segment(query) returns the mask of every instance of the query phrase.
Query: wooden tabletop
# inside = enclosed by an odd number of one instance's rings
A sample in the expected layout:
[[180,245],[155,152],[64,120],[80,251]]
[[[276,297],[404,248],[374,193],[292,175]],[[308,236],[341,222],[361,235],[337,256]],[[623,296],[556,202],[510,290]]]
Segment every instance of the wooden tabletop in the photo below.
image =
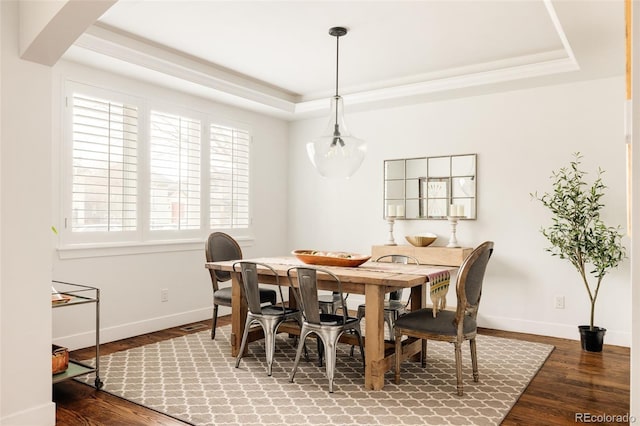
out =
[[[373,262],[369,261],[357,267],[339,267],[308,265],[293,257],[284,256],[282,257],[272,257],[244,259],[248,261],[264,263],[272,267],[280,277],[286,277],[288,269],[295,266],[306,266],[329,270],[338,276],[343,283],[371,284],[383,286],[407,288],[416,286],[427,282],[427,276],[445,271],[455,270],[455,267],[391,263],[392,262]],[[233,271],[233,264],[242,260],[231,260],[233,261],[210,262],[205,264],[206,268],[225,271]]]

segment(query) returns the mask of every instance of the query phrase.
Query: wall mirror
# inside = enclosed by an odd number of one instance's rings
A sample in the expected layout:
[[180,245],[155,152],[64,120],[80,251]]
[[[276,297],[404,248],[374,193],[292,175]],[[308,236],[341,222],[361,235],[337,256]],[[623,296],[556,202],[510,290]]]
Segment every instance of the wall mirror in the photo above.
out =
[[394,216],[398,219],[445,219],[449,216],[457,216],[463,219],[476,219],[476,191],[477,183],[476,174],[477,154],[458,155],[389,160],[384,160],[384,217]]

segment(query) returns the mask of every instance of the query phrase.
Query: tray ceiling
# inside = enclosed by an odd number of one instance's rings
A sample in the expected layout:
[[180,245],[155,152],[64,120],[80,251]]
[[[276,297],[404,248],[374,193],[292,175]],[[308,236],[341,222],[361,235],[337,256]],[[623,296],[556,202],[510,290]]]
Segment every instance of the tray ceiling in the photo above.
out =
[[349,33],[340,40],[340,92],[351,105],[368,106],[388,102],[392,104],[534,85],[623,74],[624,70],[624,18],[623,1],[379,1],[137,1],[119,0],[68,51],[65,58],[141,78],[234,104],[289,118],[303,117],[325,108],[335,84],[335,38],[328,35],[328,28],[339,25],[349,28]]

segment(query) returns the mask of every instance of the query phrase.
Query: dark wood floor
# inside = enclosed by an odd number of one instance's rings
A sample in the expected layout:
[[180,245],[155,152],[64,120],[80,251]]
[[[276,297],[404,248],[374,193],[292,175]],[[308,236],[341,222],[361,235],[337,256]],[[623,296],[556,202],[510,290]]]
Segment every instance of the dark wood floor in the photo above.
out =
[[[578,341],[525,334],[482,329],[482,334],[550,344],[555,346],[554,351],[505,419],[502,425],[557,425],[576,424],[576,413],[587,413],[591,415],[623,415],[629,412],[630,352],[628,348],[606,345],[602,353],[591,353],[583,352]],[[74,381],[66,381],[53,386],[53,398],[57,406],[56,417],[57,425],[107,425],[112,426],[184,425],[185,423]],[[178,327],[171,329],[101,345],[101,354],[107,354],[171,338],[190,333]],[[79,360],[94,357],[92,347],[72,352],[72,357]],[[229,324],[230,320],[230,316],[219,318],[218,326]],[[202,327],[190,332],[203,331]],[[210,328],[211,322],[205,322],[206,326]]]

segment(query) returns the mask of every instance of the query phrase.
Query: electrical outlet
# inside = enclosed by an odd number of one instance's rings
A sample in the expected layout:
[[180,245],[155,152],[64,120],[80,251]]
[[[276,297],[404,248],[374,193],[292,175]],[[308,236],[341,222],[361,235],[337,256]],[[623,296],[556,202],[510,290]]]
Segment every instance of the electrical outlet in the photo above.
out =
[[554,305],[555,308],[558,309],[564,309],[565,307],[565,300],[564,296],[555,296]]
[[168,289],[161,289],[161,298],[160,296],[161,302],[168,302],[169,297],[169,293]]

